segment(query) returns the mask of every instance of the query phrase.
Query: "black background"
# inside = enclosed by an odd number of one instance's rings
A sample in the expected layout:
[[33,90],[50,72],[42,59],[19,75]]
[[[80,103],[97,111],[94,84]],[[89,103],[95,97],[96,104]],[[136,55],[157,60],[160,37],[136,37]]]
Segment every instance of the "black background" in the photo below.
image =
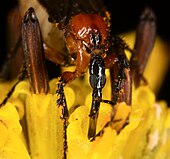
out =
[[[157,31],[159,36],[160,36],[170,44],[170,8],[168,2],[163,0],[159,1],[160,0],[155,1],[143,0],[139,1],[139,0],[134,1],[126,0],[105,0],[104,2],[108,10],[110,11],[112,20],[112,30],[117,34],[135,29],[139,19],[139,17],[142,11],[146,5],[150,5],[154,10],[157,18]],[[0,64],[1,66],[6,56],[6,18],[8,11],[18,2],[15,0],[6,0],[0,2]],[[161,89],[157,98],[160,99],[165,99],[168,103],[169,106],[170,104],[170,71],[167,72],[166,78]],[[159,65],[156,62],[155,65]]]

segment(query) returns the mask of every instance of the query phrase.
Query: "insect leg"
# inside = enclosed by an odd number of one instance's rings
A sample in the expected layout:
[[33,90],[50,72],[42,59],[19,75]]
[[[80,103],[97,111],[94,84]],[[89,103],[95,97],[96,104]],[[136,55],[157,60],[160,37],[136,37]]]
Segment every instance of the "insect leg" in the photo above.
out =
[[135,86],[138,87],[142,79],[144,79],[143,74],[145,68],[150,55],[153,48],[156,36],[156,19],[154,13],[152,9],[147,7],[142,14],[140,18],[139,24],[137,28],[135,45],[134,46],[134,53],[133,53],[130,61],[130,65],[132,72],[132,77],[134,81]]
[[92,104],[89,116],[90,118],[89,122],[88,139],[91,139],[95,137],[96,133],[96,129],[98,116],[100,104],[101,101],[102,103],[102,88],[104,87],[106,80],[105,69],[104,62],[101,56],[99,55],[92,55],[90,62],[90,69],[89,67],[90,73],[90,83],[93,89],[92,100]]
[[129,64],[127,60],[125,54],[124,56],[120,56],[119,59],[120,60],[119,63],[115,63],[114,67],[110,68],[111,81],[112,101],[116,104],[118,102],[126,102],[126,104],[130,105],[131,103],[131,78],[130,73]]
[[63,81],[61,80],[60,80],[57,85],[58,85],[58,88],[56,92],[58,96],[59,94],[59,99],[57,101],[57,105],[59,106],[63,106],[63,112],[62,113],[63,117],[61,118],[66,118],[67,120],[68,116],[68,112],[66,98],[64,92],[64,87],[65,85]]
[[68,118],[68,109],[66,99],[64,92],[64,85],[65,85],[63,81],[61,80],[60,80],[57,85],[58,85],[58,88],[56,92],[58,96],[59,94],[59,99],[57,100],[57,104],[58,106],[62,106],[62,114],[61,119],[63,119],[64,125],[64,133],[63,131],[64,135],[64,158],[67,158],[67,153],[66,153],[68,148],[67,141],[67,134]]
[[125,54],[124,50],[127,49],[127,45],[125,43],[121,38],[117,36],[113,36],[112,39],[113,44],[111,46],[108,51],[108,53],[105,59],[104,58],[106,68],[109,68],[110,72],[111,84],[111,92],[112,96],[111,99],[114,104],[115,104],[118,102],[126,102],[126,104],[130,105],[131,103],[131,76],[130,71],[129,62]]
[[[125,102],[127,105],[131,105],[131,84],[132,86],[131,78],[131,74],[130,69],[129,62],[125,54],[124,50],[126,49],[130,50],[130,49],[121,38],[117,36],[113,36],[112,39],[112,44],[109,49],[107,53],[107,55],[104,60],[105,62],[105,66],[107,69],[108,67],[110,71],[111,85],[111,101],[113,102],[108,102],[112,105],[111,120],[107,123],[106,124],[101,132],[105,129],[104,128],[112,124],[113,123],[121,121],[121,119],[114,119],[116,111],[114,107],[114,105],[121,102]],[[122,124],[119,130],[126,124],[126,119]]]
[[66,71],[61,74],[60,80],[58,86],[57,94],[60,96],[58,101],[57,102],[59,106],[62,105],[67,105],[66,103],[63,87],[67,84],[71,82],[75,79],[83,75],[84,75],[84,73],[89,64],[90,58],[89,54],[83,53],[80,51],[79,50],[76,54],[76,66],[75,71],[71,72],[72,71]]

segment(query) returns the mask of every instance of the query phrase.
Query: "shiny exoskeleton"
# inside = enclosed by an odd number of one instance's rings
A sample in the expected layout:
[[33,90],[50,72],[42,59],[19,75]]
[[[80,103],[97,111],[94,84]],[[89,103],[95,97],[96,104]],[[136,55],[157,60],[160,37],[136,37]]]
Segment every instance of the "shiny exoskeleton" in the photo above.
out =
[[97,54],[96,56],[93,52],[92,55],[90,62],[90,69],[89,67],[90,75],[90,82],[91,86],[93,89],[92,99],[92,103],[91,110],[89,115],[90,119],[89,132],[88,136],[89,140],[91,138],[91,134],[96,134],[96,129],[97,121],[99,110],[100,104],[102,101],[102,89],[105,85],[106,81],[105,68],[104,62],[101,56],[102,55]]
[[74,16],[70,19],[70,20],[66,28],[65,29],[66,46],[69,51],[69,53],[71,56],[76,53],[76,58],[75,56],[76,62],[76,68],[74,72],[67,72],[63,73],[61,77],[64,83],[67,83],[84,74],[89,64],[91,56],[91,52],[95,50],[99,50],[104,55],[106,54],[105,50],[108,49],[107,46],[107,37],[108,39],[107,25],[106,21],[101,16],[94,14],[79,14]]
[[[91,111],[89,115],[90,119],[88,137],[90,139],[94,138],[96,134],[96,128],[99,111],[100,103],[105,102],[110,104],[113,106],[118,102],[126,102],[126,104],[131,105],[131,87],[133,78],[137,88],[143,76],[142,75],[150,53],[153,47],[156,33],[155,17],[154,14],[150,8],[146,8],[141,17],[137,32],[135,48],[133,50],[129,48],[127,44],[118,36],[111,34],[110,17],[108,12],[100,0],[93,1],[89,0],[85,1],[75,0],[38,0],[40,4],[44,7],[48,14],[49,22],[53,23],[63,34],[65,45],[65,52],[58,52],[54,51],[53,46],[46,45],[45,39],[43,42],[45,57],[55,63],[65,65],[75,65],[75,71],[71,72],[67,71],[62,73],[58,85],[57,93],[59,96],[57,103],[59,106],[63,106],[63,117],[66,121],[69,115],[68,113],[66,100],[63,88],[64,86],[74,80],[74,79],[84,75],[88,67],[90,71],[90,83],[93,90]],[[112,95],[110,100],[106,100],[102,99],[102,88],[104,87],[106,79],[105,74],[105,69],[110,69],[111,87],[111,91]],[[125,54],[125,50],[131,51],[132,55],[131,60],[128,60]],[[24,40],[25,46],[29,39],[30,38]],[[33,38],[31,41],[34,47],[35,42]],[[35,10],[31,10],[33,16]],[[32,73],[33,76],[38,69]],[[37,84],[36,80],[31,82]],[[26,65],[29,67],[29,61]],[[33,61],[33,66],[35,61],[31,58]],[[141,63],[144,59],[145,63]],[[29,10],[26,15],[30,13]],[[6,101],[1,104],[5,104]],[[30,53],[29,57],[31,57]]]

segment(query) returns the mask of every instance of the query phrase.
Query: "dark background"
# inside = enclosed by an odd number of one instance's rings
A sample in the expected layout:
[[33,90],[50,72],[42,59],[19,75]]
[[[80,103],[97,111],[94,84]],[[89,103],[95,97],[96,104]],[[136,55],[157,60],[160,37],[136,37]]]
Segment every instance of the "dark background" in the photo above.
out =
[[[154,10],[157,18],[157,29],[158,35],[168,42],[170,43],[170,10],[168,2],[163,0],[159,1],[160,0],[155,1],[143,0],[139,1],[139,0],[134,1],[126,0],[105,0],[104,2],[108,10],[110,11],[112,20],[112,30],[117,34],[135,29],[139,19],[139,17],[142,11],[146,5],[150,5]],[[15,0],[7,0],[5,1],[1,1],[0,4],[0,67],[6,57],[6,18],[8,11],[18,2]],[[162,87],[159,93],[157,98],[160,99],[165,99],[168,103],[169,106],[170,104],[170,71],[168,71]],[[155,65],[159,65],[156,62]]]

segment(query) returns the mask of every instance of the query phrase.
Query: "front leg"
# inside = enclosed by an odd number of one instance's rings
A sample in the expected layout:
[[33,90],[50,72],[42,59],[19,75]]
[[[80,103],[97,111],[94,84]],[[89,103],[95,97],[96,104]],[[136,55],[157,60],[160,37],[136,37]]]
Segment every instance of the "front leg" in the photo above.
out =
[[67,114],[66,116],[68,116],[68,113],[66,99],[64,92],[64,89],[63,89],[66,84],[69,83],[75,79],[83,75],[89,63],[90,59],[90,55],[84,52],[79,52],[77,53],[76,64],[76,68],[74,72],[68,72],[70,71],[63,72],[61,76],[59,81],[58,86],[57,94],[59,95],[59,99],[57,101],[57,105],[60,106],[64,106],[64,112],[67,112],[64,114]]
[[89,54],[85,52],[81,51],[81,49],[77,52],[76,61],[76,67],[74,72],[67,71],[62,73],[61,78],[62,81],[64,81],[62,82],[66,84],[71,82],[75,79],[83,75],[84,75],[85,72],[89,64],[90,60],[90,54]]

